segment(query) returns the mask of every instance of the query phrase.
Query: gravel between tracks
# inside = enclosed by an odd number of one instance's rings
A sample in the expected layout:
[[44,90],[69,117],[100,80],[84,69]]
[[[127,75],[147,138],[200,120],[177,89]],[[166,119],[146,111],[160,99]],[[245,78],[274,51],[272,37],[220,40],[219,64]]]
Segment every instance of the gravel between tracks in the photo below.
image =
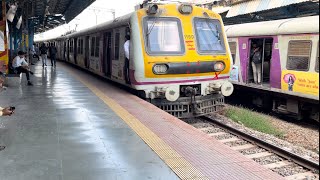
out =
[[[249,134],[280,147],[285,149],[298,155],[314,161],[319,163],[319,154],[311,150],[317,149],[315,150],[319,153],[319,131],[298,126],[300,125],[293,124],[279,120],[274,119],[271,123],[278,128],[278,127],[286,133],[284,140],[278,138],[270,135],[255,131],[233,121],[221,115],[217,114],[214,114],[210,116],[216,120]],[[311,141],[313,143],[307,143]],[[314,145],[317,144],[317,147]],[[303,147],[309,148],[307,149]]]
[[290,176],[295,174],[307,172],[307,170],[302,168],[302,167],[295,165],[288,165],[290,166],[286,166],[279,168],[272,169],[273,171],[278,173],[283,176]]

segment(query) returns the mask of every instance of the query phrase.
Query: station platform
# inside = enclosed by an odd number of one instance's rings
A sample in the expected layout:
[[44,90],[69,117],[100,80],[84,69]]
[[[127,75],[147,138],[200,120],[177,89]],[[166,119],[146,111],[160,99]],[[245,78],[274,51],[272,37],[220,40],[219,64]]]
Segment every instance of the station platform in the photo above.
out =
[[283,179],[279,175],[265,168],[198,130],[124,90],[119,89],[117,85],[89,74],[63,63],[59,63],[57,68],[48,67],[44,69],[39,65],[34,67],[35,76],[31,77],[35,86],[27,86],[24,78],[20,87],[10,87],[0,94],[0,106],[16,106],[16,113],[11,117],[0,117],[0,145],[5,145],[6,149],[0,152],[0,179],[9,180],[44,180],[140,180],[149,179],[164,180],[187,179],[201,180],[210,179],[237,179],[250,180]]

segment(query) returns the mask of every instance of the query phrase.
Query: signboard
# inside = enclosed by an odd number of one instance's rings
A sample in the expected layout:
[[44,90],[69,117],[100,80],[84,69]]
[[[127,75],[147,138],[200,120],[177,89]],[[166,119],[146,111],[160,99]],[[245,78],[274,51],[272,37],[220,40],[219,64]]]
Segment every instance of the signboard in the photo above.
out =
[[5,37],[4,32],[0,30],[0,50],[1,52],[5,51]]
[[290,91],[295,92],[312,95],[317,96],[319,96],[319,74],[317,73],[303,72],[293,71],[289,71],[287,70],[282,72],[282,81],[281,85],[282,90]]
[[239,67],[237,66],[233,66],[233,67],[230,74],[230,80],[233,81],[239,82]]

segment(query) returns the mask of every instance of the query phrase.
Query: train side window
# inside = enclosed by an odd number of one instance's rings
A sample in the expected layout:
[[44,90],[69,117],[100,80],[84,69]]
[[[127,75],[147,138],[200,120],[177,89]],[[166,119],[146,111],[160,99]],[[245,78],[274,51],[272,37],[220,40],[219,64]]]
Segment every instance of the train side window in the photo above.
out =
[[80,50],[81,54],[84,54],[84,41],[85,40],[81,39],[80,44]]
[[237,43],[235,42],[229,42],[230,49],[233,60],[233,64],[235,64],[236,57],[237,51]]
[[70,53],[73,53],[74,49],[73,42],[74,44],[74,40],[70,40],[70,51],[69,49]]
[[298,40],[296,41],[290,41],[289,44],[288,54],[287,67],[288,70],[303,71],[309,71],[311,53],[312,47],[312,41],[308,41]]
[[95,51],[95,57],[99,57],[99,49],[100,41],[100,37],[96,37]]
[[317,53],[316,62],[315,71],[319,73],[319,42],[318,44]]
[[114,58],[115,60],[119,60],[120,52],[120,33],[116,33],[115,36],[115,49]]
[[91,40],[91,57],[94,57],[95,53],[95,47],[94,49],[95,45],[95,37],[92,37]]
[[78,44],[77,47],[77,53],[80,54],[81,54],[81,49],[80,51],[81,47],[80,45],[81,39],[78,39],[77,44]]

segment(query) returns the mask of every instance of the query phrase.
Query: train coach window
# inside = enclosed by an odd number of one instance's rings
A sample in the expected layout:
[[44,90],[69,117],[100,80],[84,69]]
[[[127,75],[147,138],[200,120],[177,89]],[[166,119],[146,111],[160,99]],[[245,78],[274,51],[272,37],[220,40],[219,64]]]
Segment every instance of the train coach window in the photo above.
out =
[[91,50],[91,56],[94,57],[95,53],[95,43],[96,45],[95,41],[96,39],[97,38],[93,37],[91,39],[91,48],[90,46]]
[[81,49],[80,45],[81,39],[78,39],[77,46],[78,50],[77,48],[77,53],[80,54],[81,54]]
[[80,39],[80,53],[83,54],[84,54],[84,40],[82,39]]
[[230,49],[233,60],[233,64],[235,64],[237,49],[237,43],[235,42],[229,42]]
[[206,53],[204,54],[211,53],[224,53],[226,52],[225,45],[220,21],[219,20],[211,19],[199,18],[195,18],[194,23],[196,34],[198,51],[201,53]]
[[120,33],[116,33],[115,36],[115,49],[114,58],[115,60],[119,60],[120,52]]
[[99,51],[100,41],[100,37],[96,37],[95,51],[95,57],[99,57]]
[[185,52],[185,48],[183,40],[182,32],[182,28],[180,20],[175,18],[146,18],[144,22],[145,30],[145,39],[146,43],[147,51],[150,55],[159,55],[174,54],[172,55],[178,54],[182,54]]
[[70,40],[70,50],[69,48],[70,53],[73,53],[74,49],[74,40]]
[[298,40],[300,41],[290,41],[289,44],[288,56],[287,67],[288,70],[304,71],[308,71],[309,69],[311,52],[312,48],[312,42],[310,41],[302,41]]

